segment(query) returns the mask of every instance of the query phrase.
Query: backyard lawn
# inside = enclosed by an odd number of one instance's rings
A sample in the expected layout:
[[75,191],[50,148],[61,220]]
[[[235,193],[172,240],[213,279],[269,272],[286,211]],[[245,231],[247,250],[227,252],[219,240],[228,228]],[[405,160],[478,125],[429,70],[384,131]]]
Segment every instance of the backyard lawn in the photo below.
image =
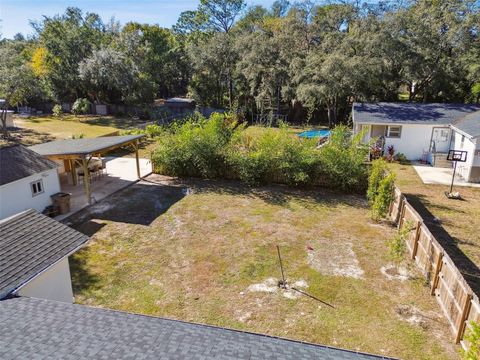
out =
[[[365,199],[354,195],[344,195],[324,190],[293,190],[278,186],[253,189],[236,182],[194,180],[182,182],[153,174],[146,179],[109,197],[74,216],[71,221],[76,228],[91,236],[91,242],[70,259],[75,297],[77,303],[228,327],[374,353],[412,359],[450,359],[458,357],[458,350],[452,343],[452,336],[434,298],[430,296],[422,276],[409,266],[389,267],[392,263],[386,243],[396,231],[388,225],[371,223]],[[284,290],[277,286],[280,275],[276,246],[280,246],[288,285],[313,296],[304,295],[292,289]]]
[[[423,183],[413,167],[408,165],[391,164],[392,168],[397,174],[397,184],[410,200],[412,204],[426,220],[427,224],[437,238],[453,256],[458,259],[457,264],[474,290],[480,295],[480,272],[478,268],[480,264],[480,188],[464,187],[455,187],[454,191],[459,191],[464,200],[460,201],[448,199],[443,193],[450,187],[443,185],[428,185]],[[467,258],[462,257],[463,252]]]

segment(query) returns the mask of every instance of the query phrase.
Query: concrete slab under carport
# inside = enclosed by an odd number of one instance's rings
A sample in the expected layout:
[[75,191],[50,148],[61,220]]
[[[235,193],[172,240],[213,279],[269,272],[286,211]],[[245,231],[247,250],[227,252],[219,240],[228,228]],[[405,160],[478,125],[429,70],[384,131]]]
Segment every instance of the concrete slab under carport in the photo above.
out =
[[[421,179],[424,184],[445,185],[450,186],[452,178],[453,170],[452,168],[444,168],[434,167],[427,165],[423,165],[417,164],[413,166],[418,175]],[[456,175],[455,177],[454,186],[476,187],[480,188],[480,183],[473,183],[467,182]]]
[[[123,157],[105,157],[106,165],[106,174],[92,181],[91,184],[92,195],[96,203],[109,195],[130,185],[138,181],[136,169],[136,162],[135,158]],[[89,205],[85,192],[83,183],[75,185],[72,185],[70,178],[67,178],[68,183],[64,182],[61,186],[61,192],[71,193],[70,204],[70,212],[59,216],[55,217],[56,220],[60,221],[68,217]],[[149,159],[139,158],[141,178],[148,175],[152,172],[152,165]]]

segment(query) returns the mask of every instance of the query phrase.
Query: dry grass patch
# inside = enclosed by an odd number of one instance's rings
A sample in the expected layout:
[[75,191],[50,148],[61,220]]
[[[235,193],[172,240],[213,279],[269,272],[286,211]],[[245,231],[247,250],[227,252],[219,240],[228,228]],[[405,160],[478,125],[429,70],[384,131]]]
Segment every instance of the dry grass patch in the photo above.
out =
[[[379,269],[390,262],[386,240],[392,236],[394,229],[388,226],[375,226],[369,222],[369,211],[363,198],[319,190],[314,191],[290,190],[284,187],[247,188],[236,182],[191,181],[183,184],[153,175],[146,180],[159,183],[142,182],[103,200],[113,205],[104,212],[84,212],[75,219],[78,228],[93,236],[86,248],[73,256],[72,271],[76,301],[80,303],[235,328],[358,350],[412,359],[445,359],[457,357],[446,322],[441,316],[418,324],[400,317],[397,308],[408,305],[424,314],[439,313],[439,308],[419,275],[404,282],[388,280]],[[293,291],[278,289],[275,283],[280,277],[275,245],[281,245],[287,282],[322,301],[318,301]],[[331,267],[349,270],[332,272]]]
[[[391,164],[392,167],[397,174],[397,185],[407,196],[414,207],[426,220],[427,224],[436,237],[448,251],[458,266],[463,272],[474,290],[479,294],[480,288],[480,269],[480,227],[480,188],[462,187],[455,187],[455,190],[460,192],[464,200],[460,201],[448,199],[443,193],[450,187],[443,185],[432,185],[423,183],[413,167],[409,165]],[[463,258],[457,249],[461,251],[468,258]]]

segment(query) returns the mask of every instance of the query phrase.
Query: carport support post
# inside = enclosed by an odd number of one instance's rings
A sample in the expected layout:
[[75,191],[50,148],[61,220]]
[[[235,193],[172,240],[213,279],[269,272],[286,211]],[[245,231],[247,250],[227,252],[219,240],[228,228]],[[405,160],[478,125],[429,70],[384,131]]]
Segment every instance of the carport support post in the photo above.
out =
[[93,204],[92,203],[91,200],[92,200],[90,184],[90,174],[88,166],[88,161],[84,155],[82,158],[82,163],[84,174],[84,179],[85,191],[89,205]]
[[138,150],[139,144],[138,140],[136,140],[133,146],[134,146],[135,152],[136,164],[137,174],[138,178],[141,178],[140,167],[139,161],[139,157]]

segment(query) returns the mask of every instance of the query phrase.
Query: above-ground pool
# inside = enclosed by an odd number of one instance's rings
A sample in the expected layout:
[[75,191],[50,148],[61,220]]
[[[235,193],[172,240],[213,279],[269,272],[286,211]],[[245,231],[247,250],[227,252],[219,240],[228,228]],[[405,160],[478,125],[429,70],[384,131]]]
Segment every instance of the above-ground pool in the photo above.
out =
[[330,130],[322,129],[324,130],[310,130],[299,133],[298,136],[306,138],[325,137],[329,135],[330,134]]

